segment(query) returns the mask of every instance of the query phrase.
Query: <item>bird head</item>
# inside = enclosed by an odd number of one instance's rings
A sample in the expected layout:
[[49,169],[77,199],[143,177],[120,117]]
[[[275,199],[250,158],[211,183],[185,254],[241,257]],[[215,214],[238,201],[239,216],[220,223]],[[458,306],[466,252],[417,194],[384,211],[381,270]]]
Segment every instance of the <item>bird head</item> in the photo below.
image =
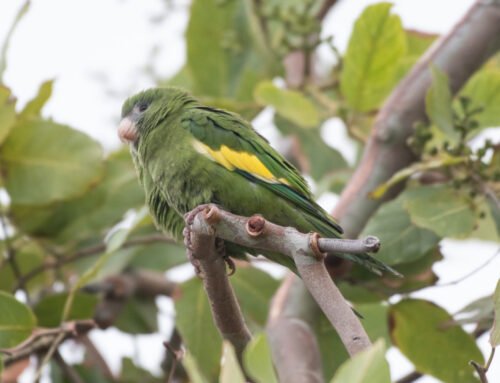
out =
[[137,147],[138,142],[143,135],[161,125],[168,115],[174,112],[189,102],[194,102],[194,99],[186,92],[180,88],[172,87],[167,87],[163,88],[154,88],[140,92],[126,100],[122,108],[122,118],[118,128],[118,135],[122,141],[133,145]]

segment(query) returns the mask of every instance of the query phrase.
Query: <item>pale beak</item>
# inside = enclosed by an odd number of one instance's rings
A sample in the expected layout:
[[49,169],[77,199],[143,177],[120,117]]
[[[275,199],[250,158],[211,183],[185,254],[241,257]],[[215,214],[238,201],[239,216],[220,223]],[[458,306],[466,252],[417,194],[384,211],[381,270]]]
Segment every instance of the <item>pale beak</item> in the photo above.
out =
[[122,119],[119,125],[118,130],[118,134],[122,142],[129,143],[133,143],[136,141],[138,134],[137,128],[135,122],[128,116]]

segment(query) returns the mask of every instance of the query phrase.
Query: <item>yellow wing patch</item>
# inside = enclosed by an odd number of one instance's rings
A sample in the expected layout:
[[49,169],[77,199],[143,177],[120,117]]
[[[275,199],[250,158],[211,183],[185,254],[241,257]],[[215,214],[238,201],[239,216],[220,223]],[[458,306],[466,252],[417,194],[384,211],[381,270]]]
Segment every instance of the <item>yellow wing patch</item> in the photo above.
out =
[[251,174],[267,182],[282,183],[289,185],[289,183],[286,179],[282,178],[277,179],[261,161],[257,156],[243,151],[236,151],[224,145],[222,145],[217,151],[199,141],[195,140],[193,144],[196,151],[204,155],[223,166],[229,170],[239,169]]

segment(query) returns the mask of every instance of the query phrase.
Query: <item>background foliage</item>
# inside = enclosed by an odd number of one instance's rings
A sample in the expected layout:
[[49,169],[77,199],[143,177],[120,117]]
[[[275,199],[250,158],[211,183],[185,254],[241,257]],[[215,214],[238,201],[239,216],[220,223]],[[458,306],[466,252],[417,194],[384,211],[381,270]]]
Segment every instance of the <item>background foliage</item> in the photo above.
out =
[[[41,116],[41,110],[51,96],[52,80],[42,84],[36,97],[20,110],[9,87],[0,85],[0,141],[2,252],[0,263],[0,348],[9,349],[23,342],[39,327],[57,328],[67,321],[95,318],[100,327],[114,326],[129,335],[158,332],[156,295],[171,295],[175,303],[175,327],[170,344],[183,344],[188,352],[174,370],[176,381],[211,382],[243,382],[232,348],[222,342],[212,322],[209,305],[199,280],[195,277],[170,289],[135,291],[122,284],[146,274],[150,280],[185,262],[184,249],[158,234],[143,206],[145,200],[126,148],[108,154],[88,135]],[[378,278],[356,268],[340,287],[364,318],[363,324],[376,345],[351,360],[325,318],[317,317],[315,329],[322,350],[324,379],[333,382],[388,382],[389,368],[384,356],[387,347],[397,347],[419,371],[450,383],[476,381],[468,360],[485,363],[475,339],[493,327],[494,312],[498,317],[500,291],[469,303],[458,313],[450,313],[428,301],[411,297],[411,293],[439,283],[432,265],[442,259],[439,243],[445,238],[476,238],[488,241],[499,241],[500,145],[487,141],[473,147],[469,144],[486,128],[500,125],[500,64],[497,56],[476,73],[456,97],[452,97],[446,75],[433,66],[433,81],[426,98],[427,121],[419,123],[409,144],[421,159],[372,192],[372,198],[382,198],[393,185],[404,183],[404,192],[381,207],[368,223],[363,233],[377,235],[384,245],[378,256],[404,274],[405,279]],[[346,53],[341,57],[332,41],[319,39],[321,24],[317,17],[319,3],[307,0],[255,2],[239,1],[193,0],[187,32],[187,63],[173,78],[160,80],[158,85],[173,84],[187,88],[209,105],[230,109],[251,119],[270,106],[275,112],[273,121],[282,136],[292,143],[283,153],[313,180],[318,196],[327,191],[340,192],[354,170],[340,153],[325,143],[320,128],[327,119],[339,115],[362,151],[378,107],[436,37],[406,30],[388,2],[367,7],[355,23]],[[260,382],[276,381],[264,332],[270,301],[280,282],[252,264],[242,264],[231,280],[247,321],[256,336],[243,359],[250,373]],[[307,65],[297,87],[284,86],[283,57],[300,50],[313,61],[315,48],[326,44],[339,59],[325,78],[317,79]],[[86,351],[82,362],[71,367],[85,381],[105,382],[162,381],[125,358],[120,376],[113,377],[94,360],[96,351],[81,341]],[[49,361],[51,382],[68,382],[64,366],[54,358]],[[492,348],[500,343],[499,325],[491,331]],[[171,371],[173,358],[167,351],[164,366],[165,376]]]

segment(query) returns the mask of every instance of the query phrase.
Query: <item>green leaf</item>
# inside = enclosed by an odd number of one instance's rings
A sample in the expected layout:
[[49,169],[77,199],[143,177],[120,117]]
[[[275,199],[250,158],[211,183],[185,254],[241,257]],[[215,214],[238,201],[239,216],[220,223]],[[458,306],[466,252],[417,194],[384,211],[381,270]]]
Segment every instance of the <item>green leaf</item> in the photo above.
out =
[[494,300],[494,321],[489,340],[492,347],[497,347],[500,343],[500,279],[498,280],[493,298]]
[[[68,296],[68,293],[59,293],[47,296],[37,303],[33,309],[38,321],[39,326],[46,327],[56,327],[60,325],[64,306]],[[69,320],[88,319],[93,318],[95,308],[98,302],[97,296],[85,293],[77,292],[74,298],[74,303],[67,319]]]
[[188,376],[190,380],[188,381],[191,383],[207,383],[203,376],[197,364],[196,360],[191,353],[187,350],[184,356],[183,361],[183,365],[186,370]]
[[[15,259],[21,275],[25,275],[35,269],[42,266],[45,260],[45,252],[33,241],[27,241],[15,247]],[[12,269],[12,265],[6,261],[0,268],[0,290],[12,291],[18,283],[18,279]],[[33,292],[50,281],[49,275],[47,271],[41,271],[38,275],[27,282],[25,286],[29,292]],[[5,246],[4,242],[1,246]]]
[[[345,361],[349,360],[349,356],[335,329],[333,329],[328,319],[322,313],[315,323],[314,329],[318,342],[323,363],[323,372],[325,377],[331,377]],[[388,309],[387,305],[381,302],[376,302],[372,303],[355,304],[355,308],[364,318],[362,324],[372,342],[382,337],[388,344],[390,341],[388,330],[387,317]]]
[[80,289],[97,276],[99,272],[105,264],[114,253],[103,253],[95,262],[89,269],[87,269],[71,288],[67,297],[63,310],[61,318],[61,322],[66,321],[73,310],[73,307],[76,294]]
[[246,381],[240,367],[233,347],[228,341],[224,341],[223,346],[223,359],[224,361],[222,365],[221,372],[219,380],[220,383],[245,383]]
[[5,185],[13,204],[35,204],[42,205],[58,200],[71,198],[83,194],[101,176],[102,164],[102,148],[98,143],[86,135],[71,128],[48,121],[37,120],[17,124],[8,137],[3,146],[0,153],[0,159],[3,170],[6,174]]
[[52,240],[56,242],[65,243],[95,237],[100,240],[106,231],[120,220],[129,209],[144,205],[144,193],[137,180],[137,176],[128,151],[121,150],[112,154],[104,161],[104,174],[97,184],[92,185],[90,190],[83,195],[70,200],[60,201],[43,206],[19,205],[12,206],[11,214],[16,225],[33,236]]
[[208,382],[217,382],[219,374],[222,346],[222,340],[213,322],[210,306],[203,287],[202,283],[197,277],[182,284],[181,289],[180,298],[175,301],[176,317],[176,324],[188,351],[192,356],[195,361],[199,371]]
[[26,0],[23,4],[16,15],[16,16],[6,35],[0,54],[0,83],[3,83],[3,76],[7,66],[7,54],[11,39],[14,32],[17,26],[26,14],[29,9],[30,5],[30,1]]
[[385,203],[372,217],[364,229],[362,235],[373,235],[379,238],[382,246],[376,257],[383,262],[392,265],[400,263],[412,262],[427,254],[441,239],[432,231],[419,227],[412,223],[410,216],[403,206],[405,199],[400,197],[393,201]]
[[[284,134],[291,137],[293,148],[291,151],[291,156],[290,161],[300,169],[304,173],[311,175],[315,181],[320,182],[328,175],[338,170],[345,170],[348,166],[342,155],[335,149],[327,145],[321,136],[320,129],[303,129],[290,121],[279,115],[275,115],[274,122],[277,128]],[[330,183],[335,182],[330,179]]]
[[451,316],[443,309],[428,301],[413,299],[406,299],[391,307],[390,312],[391,334],[394,343],[401,351],[415,366],[418,371],[431,375],[443,381],[456,383],[476,381],[473,375],[473,371],[468,364],[469,360],[485,361],[473,338],[460,327],[443,328],[443,324],[451,320]]
[[4,292],[0,291],[0,348],[10,348],[15,346],[30,336],[36,324],[36,319],[29,307],[18,301],[11,295]]
[[262,328],[265,327],[268,315],[268,310],[272,298],[279,285],[278,281],[273,278],[268,274],[258,269],[251,267],[239,267],[237,273],[231,277],[231,282],[240,305],[246,320],[252,324]]
[[251,100],[254,87],[260,81],[266,78],[270,78],[279,73],[273,56],[262,50],[262,45],[256,39],[251,29],[252,16],[247,2],[234,1],[202,0],[194,0],[191,5],[190,20],[186,31],[187,47],[187,60],[192,81],[194,93],[215,97],[227,97],[247,101]]
[[383,302],[375,302],[371,303],[356,304],[355,309],[363,316],[362,323],[370,339],[374,341],[381,338],[388,344],[391,342],[389,333],[388,322],[387,322],[389,306]]
[[448,81],[448,77],[445,73],[435,66],[431,66],[432,84],[428,90],[426,96],[426,113],[433,124],[445,135],[447,139],[454,143],[459,139],[459,133],[454,128],[452,106],[452,97]]
[[469,196],[446,185],[433,185],[418,187],[407,190],[404,194],[404,206],[409,213],[412,221],[419,226],[433,231],[441,237],[448,237],[463,238],[470,234],[474,228],[476,222],[476,218],[471,201]]
[[[105,377],[99,368],[90,368],[86,365],[72,364],[71,366],[76,373],[80,380],[78,380],[83,382],[102,383],[115,383],[119,382],[116,379],[110,380],[110,378]],[[50,383],[73,383],[75,380],[70,380],[66,374],[62,370],[58,363],[56,363],[53,358],[50,363]],[[121,381],[118,383],[122,383]]]
[[479,215],[476,226],[472,232],[469,237],[474,238],[480,239],[485,241],[498,242],[500,241],[500,231],[498,231],[494,215],[496,210],[500,208],[493,205],[491,207],[488,201],[488,197],[480,197],[476,202],[477,210]]
[[479,128],[496,127],[500,126],[500,68],[493,68],[491,69],[484,69],[477,72],[467,83],[459,95],[468,97],[471,101],[470,109],[482,108],[482,111],[473,117],[479,122]]
[[437,39],[438,35],[419,31],[411,30],[405,30],[407,45],[407,51],[404,57],[400,60],[399,64],[399,68],[397,78],[400,79],[404,77],[411,69],[417,61],[436,39]]
[[29,118],[40,117],[41,111],[44,106],[52,94],[53,84],[53,80],[49,80],[42,83],[35,98],[29,101],[21,112],[19,116],[20,119],[25,119]]
[[251,342],[247,345],[243,356],[244,364],[249,373],[257,382],[276,383],[278,382],[271,359],[271,352],[267,337],[264,332],[255,335]]
[[254,96],[256,101],[263,106],[272,106],[281,115],[292,122],[304,128],[316,127],[320,122],[320,118],[318,110],[315,105],[300,92],[298,91],[277,88],[272,82],[265,81],[258,84],[254,92]]
[[332,383],[343,383],[347,382],[352,383],[385,383],[390,382],[390,375],[389,366],[385,358],[385,345],[383,340],[379,340],[369,348],[357,354],[341,365],[331,382]]
[[142,224],[145,219],[150,219],[149,211],[146,206],[143,206],[135,212],[135,214],[130,223],[129,221],[127,226],[116,229],[112,229],[110,233],[105,237],[104,241],[106,245],[106,252],[112,253],[118,250],[124,243],[132,232],[138,227]]
[[341,91],[349,105],[355,110],[363,112],[372,110],[381,104],[396,83],[399,69],[399,61],[404,57],[406,50],[406,37],[399,16],[389,14],[392,4],[386,3],[379,3],[366,8],[356,22],[352,33],[344,60],[344,66],[341,76]]
[[132,257],[128,263],[129,267],[133,268],[152,269],[150,270],[164,271],[176,266],[187,262],[186,251],[183,246],[165,243],[154,243],[134,248]]
[[[120,383],[135,383],[139,382],[144,383],[161,383],[165,381],[164,379],[161,379],[152,375],[150,371],[146,370],[135,365],[132,359],[128,358],[122,358],[122,367],[119,380],[117,381]],[[90,381],[86,380],[88,382]]]
[[7,137],[14,126],[16,121],[16,113],[15,108],[16,100],[12,95],[10,89],[0,84],[0,144],[2,144]]
[[407,41],[407,51],[408,55],[415,56],[421,56],[431,45],[439,36],[439,35],[413,30],[405,30]]
[[438,169],[463,163],[468,161],[470,157],[456,157],[445,154],[443,154],[439,157],[423,162],[418,162],[411,165],[398,171],[387,181],[379,186],[369,194],[373,198],[378,199],[383,197],[391,187],[407,179],[414,174],[429,170]]
[[158,327],[157,320],[158,310],[154,301],[152,300],[129,298],[122,308],[119,315],[113,325],[122,331],[131,334],[150,334],[158,331]]

